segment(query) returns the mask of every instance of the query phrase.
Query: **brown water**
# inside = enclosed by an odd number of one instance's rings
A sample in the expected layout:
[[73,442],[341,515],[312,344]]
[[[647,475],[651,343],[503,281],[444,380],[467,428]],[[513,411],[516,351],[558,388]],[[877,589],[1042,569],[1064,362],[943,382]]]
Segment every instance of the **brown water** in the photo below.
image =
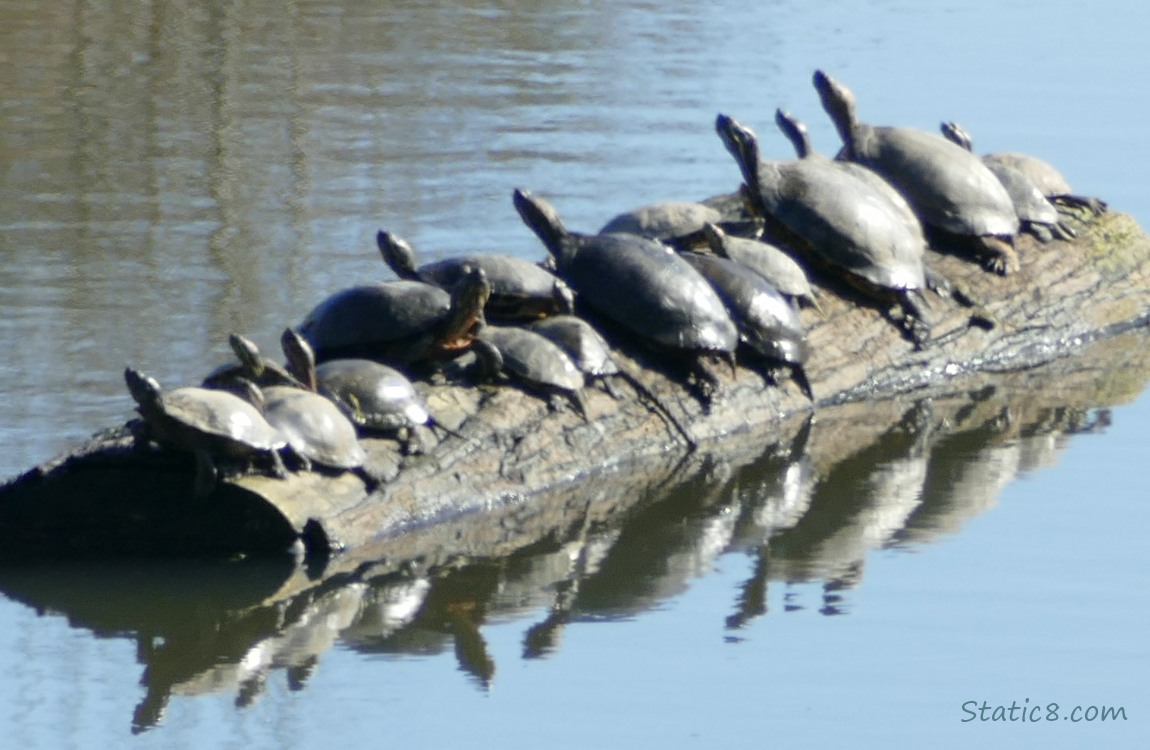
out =
[[[253,2],[0,4],[0,348],[0,477],[15,474],[130,413],[120,371],[130,363],[169,383],[192,382],[225,356],[228,332],[246,332],[267,348],[326,293],[357,280],[386,277],[371,239],[380,226],[404,235],[429,259],[475,249],[544,255],[509,203],[514,186],[546,194],[573,228],[594,230],[618,211],[659,200],[700,198],[733,189],[738,173],[710,127],[719,110],[767,131],[779,105],[806,119],[821,151],[838,145],[808,83],[814,67],[825,67],[853,86],[869,119],[932,128],[941,118],[963,121],[981,150],[1023,149],[1054,159],[1081,192],[1103,196],[1147,225],[1142,91],[1150,60],[1139,53],[1145,13],[1117,3],[820,4],[467,2]],[[259,603],[306,572],[259,567],[218,571],[181,567],[23,571],[4,586],[0,732],[25,746],[258,746],[474,744],[596,746],[835,742],[866,746],[948,737],[950,746],[1126,746],[1146,734],[1142,683],[1146,513],[1139,467],[1147,441],[1145,399],[1114,409],[1103,435],[1067,436],[1099,425],[1094,402],[995,422],[917,448],[898,430],[837,463],[820,465],[802,452],[682,476],[687,486],[647,500],[654,509],[566,535],[551,549],[474,562],[433,581],[416,571],[363,574],[276,606]],[[963,723],[963,701],[1021,702],[1125,705],[1129,722]],[[130,741],[131,724],[155,727]]]

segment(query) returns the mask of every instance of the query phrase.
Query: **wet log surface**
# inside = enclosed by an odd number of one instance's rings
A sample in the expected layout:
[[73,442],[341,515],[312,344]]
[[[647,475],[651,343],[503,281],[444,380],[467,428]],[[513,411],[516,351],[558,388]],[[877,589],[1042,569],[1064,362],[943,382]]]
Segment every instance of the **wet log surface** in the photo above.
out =
[[[437,418],[463,435],[431,439],[422,455],[405,455],[393,439],[365,439],[373,487],[355,474],[294,473],[286,480],[248,474],[224,481],[206,498],[194,497],[192,457],[167,451],[136,449],[124,428],[115,428],[0,487],[0,545],[8,555],[266,553],[306,546],[308,550],[363,548],[440,527],[464,537],[475,514],[513,520],[575,505],[585,507],[614,493],[643,493],[663,484],[689,452],[682,435],[628,383],[618,379],[619,399],[592,385],[586,389],[588,420],[510,386],[421,385]],[[993,327],[971,325],[971,310],[946,299],[928,295],[934,341],[919,351],[889,321],[882,311],[833,281],[816,290],[821,311],[803,311],[812,353],[807,369],[822,414],[829,406],[851,401],[860,421],[874,420],[881,399],[913,392],[917,398],[945,392],[958,375],[1019,371],[1064,356],[1089,341],[1142,325],[1150,308],[1150,240],[1128,215],[1113,213],[1073,222],[1080,235],[1074,242],[1038,243],[1027,235],[1018,239],[1021,271],[1007,278],[995,277],[964,258],[932,252],[928,263],[980,304],[978,317],[993,320]],[[771,386],[753,366],[719,373],[719,394],[708,409],[683,381],[676,365],[657,354],[616,341],[618,359],[685,424],[699,448],[690,459],[764,448],[813,408],[793,382]]]

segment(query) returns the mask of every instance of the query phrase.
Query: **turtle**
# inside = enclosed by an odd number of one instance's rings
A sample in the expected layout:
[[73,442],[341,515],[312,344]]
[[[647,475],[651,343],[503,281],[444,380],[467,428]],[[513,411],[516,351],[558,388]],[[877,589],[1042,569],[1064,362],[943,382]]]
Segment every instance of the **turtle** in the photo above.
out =
[[599,230],[599,234],[618,233],[634,234],[660,240],[664,240],[694,232],[702,228],[705,223],[714,223],[722,221],[723,217],[718,209],[698,202],[677,202],[673,201],[645,206],[619,214],[610,220]]
[[585,420],[589,420],[585,401],[582,391],[585,381],[583,373],[562,349],[548,338],[525,328],[488,325],[481,328],[476,336],[475,347],[485,374],[491,379],[502,372],[531,389],[539,390],[549,395],[559,394],[567,397],[576,407]]
[[923,347],[930,337],[929,322],[920,297],[925,281],[923,239],[908,228],[891,204],[858,177],[826,160],[808,158],[783,162],[761,160],[756,133],[733,118],[721,113],[716,120],[716,131],[739,166],[757,211],[780,227],[805,257],[842,278],[872,298],[896,303],[898,310],[886,311],[916,346]]
[[740,340],[750,349],[770,362],[780,364],[790,369],[795,381],[810,400],[814,402],[814,396],[803,366],[808,354],[808,349],[802,324],[794,307],[772,284],[759,274],[730,259],[709,255],[685,253],[681,256],[709,281],[726,305],[739,330]]
[[[1002,161],[983,157],[982,161],[1005,187],[1012,200],[1023,230],[1028,231],[1044,243],[1056,238],[1071,241],[1076,235],[1073,229],[1063,224],[1058,209],[1026,174],[1016,167]],[[955,122],[942,122],[939,129],[945,137],[968,151],[973,152],[973,142],[968,132]]]
[[471,254],[448,258],[416,267],[415,253],[409,242],[392,233],[381,230],[377,233],[377,245],[385,262],[400,278],[425,282],[446,289],[452,289],[462,280],[467,268],[482,268],[491,286],[491,293],[484,309],[485,317],[493,321],[506,322],[530,321],[547,315],[573,312],[574,303],[573,294],[563,281],[539,265],[523,258],[502,254]]
[[[1089,210],[1095,215],[1100,215],[1109,210],[1106,202],[1101,199],[1074,194],[1069,184],[1057,168],[1048,162],[1032,155],[1016,152],[995,152],[982,155],[981,160],[988,165],[999,164],[1014,168],[1020,172],[1038,189],[1041,194],[1059,208],[1084,208]],[[955,123],[943,123],[943,133],[950,139],[953,131],[959,139],[958,144],[972,151],[972,140],[969,134]]]
[[667,202],[642,207],[618,215],[600,229],[599,234],[623,233],[637,235],[660,241],[679,251],[696,250],[706,245],[705,225],[709,223],[719,226],[730,235],[742,238],[753,239],[760,237],[763,230],[763,222],[754,216],[744,217],[742,210],[736,217],[726,217],[720,209],[705,203],[687,202]]
[[1019,261],[1013,245],[1019,229],[1019,221],[1006,189],[977,157],[938,134],[907,127],[876,127],[858,121],[854,94],[820,69],[814,73],[814,85],[844,144],[842,156],[872,169],[898,189],[914,209],[923,224],[971,248],[987,269],[1002,276],[1018,270]]
[[[366,455],[358,440],[356,429],[349,419],[333,401],[315,392],[315,375],[304,366],[299,378],[289,374],[290,380],[284,384],[266,386],[262,390],[263,414],[270,424],[282,432],[305,470],[311,470],[313,463],[335,469],[357,469],[363,465]],[[266,362],[255,345],[241,336],[233,335],[234,348],[245,374],[254,375],[264,369]],[[289,329],[290,337],[286,334],[281,339],[285,354],[290,360],[297,354],[290,346],[292,337],[299,335]],[[314,358],[310,369],[314,371]]]
[[287,474],[280,453],[289,445],[286,436],[268,422],[257,407],[232,393],[195,386],[178,388],[164,393],[156,379],[128,366],[124,372],[126,385],[137,406],[142,422],[134,432],[138,443],[149,441],[195,454],[197,470],[194,487],[196,496],[204,497],[211,492],[218,478],[217,459],[264,459],[270,463],[272,475],[283,479]]
[[[299,333],[288,327],[282,334],[281,343],[291,371],[310,389],[332,400],[360,430],[370,433],[393,433],[400,437],[406,452],[420,452],[423,446],[417,427],[438,423],[431,415],[425,402],[407,377],[394,368],[371,360],[355,358],[333,359],[317,366],[310,346]],[[459,434],[444,427],[451,434]]]
[[454,356],[469,347],[475,325],[484,320],[483,309],[490,292],[490,285],[482,268],[470,267],[450,294],[435,286],[418,281],[398,280],[350,287],[334,294],[316,306],[296,329],[310,344],[319,363],[336,358],[367,358],[402,367],[411,366],[425,360]]
[[550,203],[518,188],[512,199],[525,224],[532,229],[555,259],[559,275],[573,287],[582,302],[592,311],[653,347],[693,355],[690,364],[705,400],[709,403],[718,380],[707,368],[703,357],[717,354],[732,364],[739,334],[724,305],[707,281],[668,247],[656,241],[633,234],[587,235],[568,231]]
[[765,241],[729,236],[718,225],[709,223],[704,228],[709,250],[718,257],[727,258],[738,263],[763,277],[781,293],[794,300],[802,300],[814,308],[819,308],[805,270],[797,261],[779,247]]
[[573,315],[558,315],[542,319],[531,324],[529,329],[551,340],[567,353],[586,378],[595,378],[612,397],[619,399],[620,395],[612,383],[612,378],[619,377],[628,382],[642,398],[646,399],[658,409],[662,415],[684,438],[689,446],[694,448],[695,442],[689,431],[655,394],[640,380],[620,365],[613,355],[610,346],[596,328],[584,319]]
[[[922,224],[914,210],[901,193],[883,177],[868,167],[856,162],[832,160],[813,149],[805,124],[781,108],[776,111],[776,124],[792,144],[799,159],[823,159],[855,175],[890,202],[910,232],[920,238],[925,248],[928,244]],[[945,298],[952,296],[964,306],[971,307],[976,306],[964,291],[955,289],[949,280],[923,263],[926,286]]]

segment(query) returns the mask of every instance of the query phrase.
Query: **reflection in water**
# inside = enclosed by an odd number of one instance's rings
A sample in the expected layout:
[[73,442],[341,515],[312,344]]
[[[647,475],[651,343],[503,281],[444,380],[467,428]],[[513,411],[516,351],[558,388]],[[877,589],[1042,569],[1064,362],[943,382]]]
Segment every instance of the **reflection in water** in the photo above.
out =
[[[337,642],[364,654],[405,655],[453,654],[460,671],[482,689],[489,689],[499,672],[482,632],[493,621],[523,620],[522,658],[542,658],[561,648],[562,630],[572,624],[627,618],[664,605],[710,571],[723,554],[746,554],[751,573],[732,595],[735,612],[715,617],[736,632],[768,612],[769,585],[822,582],[821,614],[845,614],[844,592],[860,584],[867,555],[883,547],[918,545],[959,528],[964,520],[992,506],[1001,487],[1020,473],[1051,462],[1070,434],[1096,430],[1108,424],[1109,412],[1076,407],[1016,407],[1001,400],[991,388],[955,398],[909,404],[867,404],[861,423],[850,406],[827,410],[741,466],[710,454],[682,467],[674,480],[639,499],[616,521],[595,520],[589,510],[507,555],[445,549],[403,557],[381,556],[364,561],[333,559],[326,570],[298,568],[292,561],[243,561],[181,568],[179,562],[143,568],[128,564],[0,569],[0,588],[42,612],[64,613],[72,624],[103,636],[135,635],[146,690],[131,719],[137,732],[159,723],[171,698],[227,691],[241,707],[259,698],[273,674],[281,671],[290,690],[303,688],[321,656]],[[784,611],[803,608],[789,592],[783,597]]]

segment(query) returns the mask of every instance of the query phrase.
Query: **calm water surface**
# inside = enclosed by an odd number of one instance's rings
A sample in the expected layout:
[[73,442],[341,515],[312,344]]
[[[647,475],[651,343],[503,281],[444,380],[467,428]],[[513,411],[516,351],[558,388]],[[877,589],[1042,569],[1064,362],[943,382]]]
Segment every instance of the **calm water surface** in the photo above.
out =
[[[1132,747],[1147,737],[1148,506],[1140,475],[1150,438],[1145,370],[1132,364],[1124,388],[1081,387],[1033,406],[1019,389],[1002,406],[925,445],[915,440],[913,409],[832,463],[800,448],[732,466],[698,467],[615,523],[593,524],[509,558],[469,561],[430,580],[417,569],[332,578],[304,594],[306,574],[278,564],[69,566],[3,572],[0,608],[0,734],[25,747],[450,747],[731,746]],[[128,362],[170,383],[191,382],[224,356],[228,331],[245,331],[270,350],[279,332],[330,291],[356,280],[385,277],[371,238],[381,225],[407,238],[429,259],[472,249],[543,255],[510,206],[510,189],[523,186],[551,198],[571,228],[594,230],[620,210],[661,200],[701,198],[733,189],[738,173],[710,127],[718,110],[758,127],[771,153],[787,153],[770,124],[780,105],[806,120],[821,151],[838,146],[808,81],[823,66],[854,88],[866,119],[932,128],[943,118],[962,121],[981,150],[1023,149],[1055,160],[1075,186],[1150,225],[1145,146],[1146,12],[1120,2],[808,3],[550,3],[302,2],[0,3],[0,403],[0,476],[10,477],[130,412],[120,373]],[[1126,721],[963,722],[966,701],[1010,706],[1124,707]]]

